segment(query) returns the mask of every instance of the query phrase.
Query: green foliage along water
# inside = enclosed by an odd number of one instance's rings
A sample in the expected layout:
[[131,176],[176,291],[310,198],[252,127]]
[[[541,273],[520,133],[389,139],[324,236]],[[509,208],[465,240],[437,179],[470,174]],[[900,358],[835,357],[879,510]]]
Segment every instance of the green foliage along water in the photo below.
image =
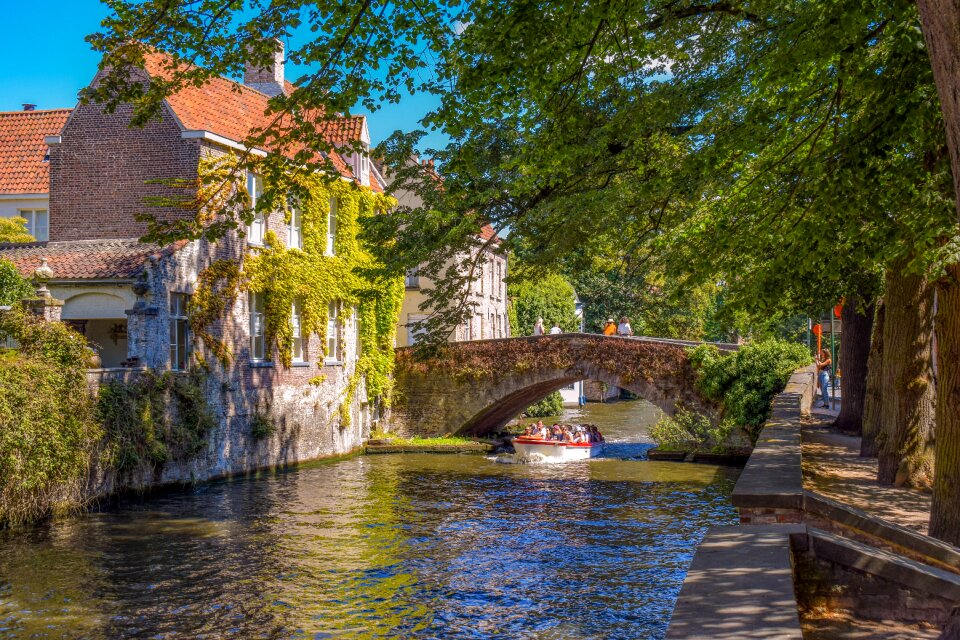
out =
[[665,417],[651,429],[651,436],[663,449],[706,450],[720,451],[725,447],[729,435],[738,427],[744,429],[753,441],[769,415],[771,403],[775,395],[782,391],[790,376],[797,369],[811,363],[811,357],[805,346],[775,339],[742,345],[739,350],[730,354],[724,353],[712,345],[703,345],[690,349],[689,358],[697,374],[697,386],[705,397],[719,404],[720,412],[718,421],[682,409],[671,417]]
[[90,355],[85,339],[62,324],[41,322],[17,310],[0,314],[0,335],[16,337],[20,349],[0,349],[0,526],[33,521],[47,514],[72,508],[81,502],[95,449],[104,432],[93,418],[93,404],[86,390],[85,371]]
[[563,399],[559,391],[555,391],[538,402],[527,408],[522,414],[529,418],[536,418],[560,415],[563,411]]

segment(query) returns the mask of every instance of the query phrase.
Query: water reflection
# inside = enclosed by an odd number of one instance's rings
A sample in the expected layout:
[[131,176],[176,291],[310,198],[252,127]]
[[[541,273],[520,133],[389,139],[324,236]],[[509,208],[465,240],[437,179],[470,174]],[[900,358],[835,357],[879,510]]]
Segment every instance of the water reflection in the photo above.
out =
[[564,465],[499,465],[479,456],[408,455],[355,458],[252,481],[225,482],[201,487],[187,494],[158,497],[111,512],[86,515],[25,534],[0,533],[0,638],[661,638],[694,547],[708,525],[735,521],[728,499],[737,471],[718,467],[607,459]]

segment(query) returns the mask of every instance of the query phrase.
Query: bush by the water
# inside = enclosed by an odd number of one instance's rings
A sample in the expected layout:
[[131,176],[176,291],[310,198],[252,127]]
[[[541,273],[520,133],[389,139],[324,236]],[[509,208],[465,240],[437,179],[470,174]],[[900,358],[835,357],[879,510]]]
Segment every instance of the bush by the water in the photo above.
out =
[[83,497],[97,446],[104,432],[94,417],[93,401],[86,388],[85,373],[91,354],[84,337],[61,324],[38,321],[19,310],[0,312],[0,335],[12,336],[19,344],[18,350],[0,349],[0,526],[36,521],[50,513],[76,508]]
[[529,418],[553,416],[559,416],[563,411],[563,400],[559,391],[555,391],[535,404],[527,408],[522,414]]
[[782,391],[791,374],[797,369],[811,363],[811,356],[805,346],[781,340],[772,339],[743,345],[735,353],[725,354],[712,345],[702,345],[689,350],[689,358],[697,374],[697,386],[706,397],[720,404],[722,419],[746,428],[754,435],[767,419],[773,397]]
[[729,421],[724,421],[715,427],[707,416],[681,408],[672,416],[665,416],[650,429],[650,435],[661,450],[686,451],[708,451],[721,452],[724,448],[726,440],[734,425]]
[[144,371],[135,382],[112,381],[100,387],[96,414],[106,429],[107,442],[105,463],[121,473],[128,473],[140,468],[160,466],[169,460],[188,458],[200,452],[205,444],[205,436],[214,426],[214,418],[209,410],[203,390],[203,372],[195,370],[183,375],[175,375],[170,372],[159,374]]

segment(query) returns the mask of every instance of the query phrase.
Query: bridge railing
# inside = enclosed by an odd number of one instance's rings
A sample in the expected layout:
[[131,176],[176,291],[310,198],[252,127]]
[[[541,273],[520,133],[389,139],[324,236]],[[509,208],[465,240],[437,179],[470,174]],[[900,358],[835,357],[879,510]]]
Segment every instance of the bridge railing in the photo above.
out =
[[[467,340],[452,342],[448,344],[470,344],[503,343],[522,341],[536,342],[534,341],[580,338],[587,337],[608,340],[626,340],[652,342],[694,347],[706,344],[711,344],[723,351],[737,351],[741,345],[732,343],[701,341],[694,341],[646,336],[608,336],[601,334],[582,332],[565,332],[560,334],[548,334],[537,336],[516,336],[504,338],[488,338],[476,340]],[[408,349],[412,347],[401,347],[401,349]]]

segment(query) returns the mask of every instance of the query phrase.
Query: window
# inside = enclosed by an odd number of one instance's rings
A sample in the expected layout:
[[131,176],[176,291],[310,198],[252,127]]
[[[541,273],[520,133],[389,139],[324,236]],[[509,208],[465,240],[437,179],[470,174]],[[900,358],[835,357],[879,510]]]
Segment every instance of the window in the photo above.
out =
[[48,211],[44,209],[19,209],[17,215],[25,219],[27,231],[38,241],[47,241],[49,236]]
[[327,335],[327,352],[324,360],[329,363],[339,362],[340,334],[339,311],[339,302],[330,302],[328,308]]
[[414,289],[418,289],[420,286],[418,270],[418,267],[414,267],[407,270],[405,278],[405,284],[406,288]]
[[336,218],[337,214],[337,202],[336,198],[331,198],[328,216],[327,243],[326,250],[326,255],[331,256],[335,256],[335,243],[337,228]]
[[359,316],[357,307],[355,305],[352,310],[352,317],[356,340],[356,357],[360,357],[362,354],[362,340],[361,321]]
[[302,232],[302,214],[300,208],[291,204],[290,207],[290,218],[288,238],[288,248],[303,249]]
[[266,230],[266,220],[263,212],[256,212],[257,205],[263,192],[263,183],[261,177],[253,173],[247,173],[247,188],[250,199],[250,207],[255,210],[254,219],[247,228],[247,239],[248,243],[262,246]]
[[485,272],[483,264],[478,265],[479,272],[480,294],[483,294],[485,290]]
[[256,361],[266,361],[266,348],[264,330],[264,294],[260,293],[250,293],[249,298],[250,334],[251,341],[250,350],[250,359]]
[[408,314],[407,330],[408,332],[408,340],[409,346],[416,345],[427,332],[427,328],[424,322],[428,316],[420,314]]
[[473,319],[472,315],[466,319],[465,326],[464,339],[468,341],[472,339]]
[[304,342],[302,334],[302,314],[301,316],[302,303],[300,299],[294,299],[291,312],[292,344],[291,353],[293,362],[304,362]]
[[188,306],[190,297],[188,294],[171,292],[169,302],[170,322],[170,366],[173,371],[185,371],[189,365],[190,340],[189,335]]

